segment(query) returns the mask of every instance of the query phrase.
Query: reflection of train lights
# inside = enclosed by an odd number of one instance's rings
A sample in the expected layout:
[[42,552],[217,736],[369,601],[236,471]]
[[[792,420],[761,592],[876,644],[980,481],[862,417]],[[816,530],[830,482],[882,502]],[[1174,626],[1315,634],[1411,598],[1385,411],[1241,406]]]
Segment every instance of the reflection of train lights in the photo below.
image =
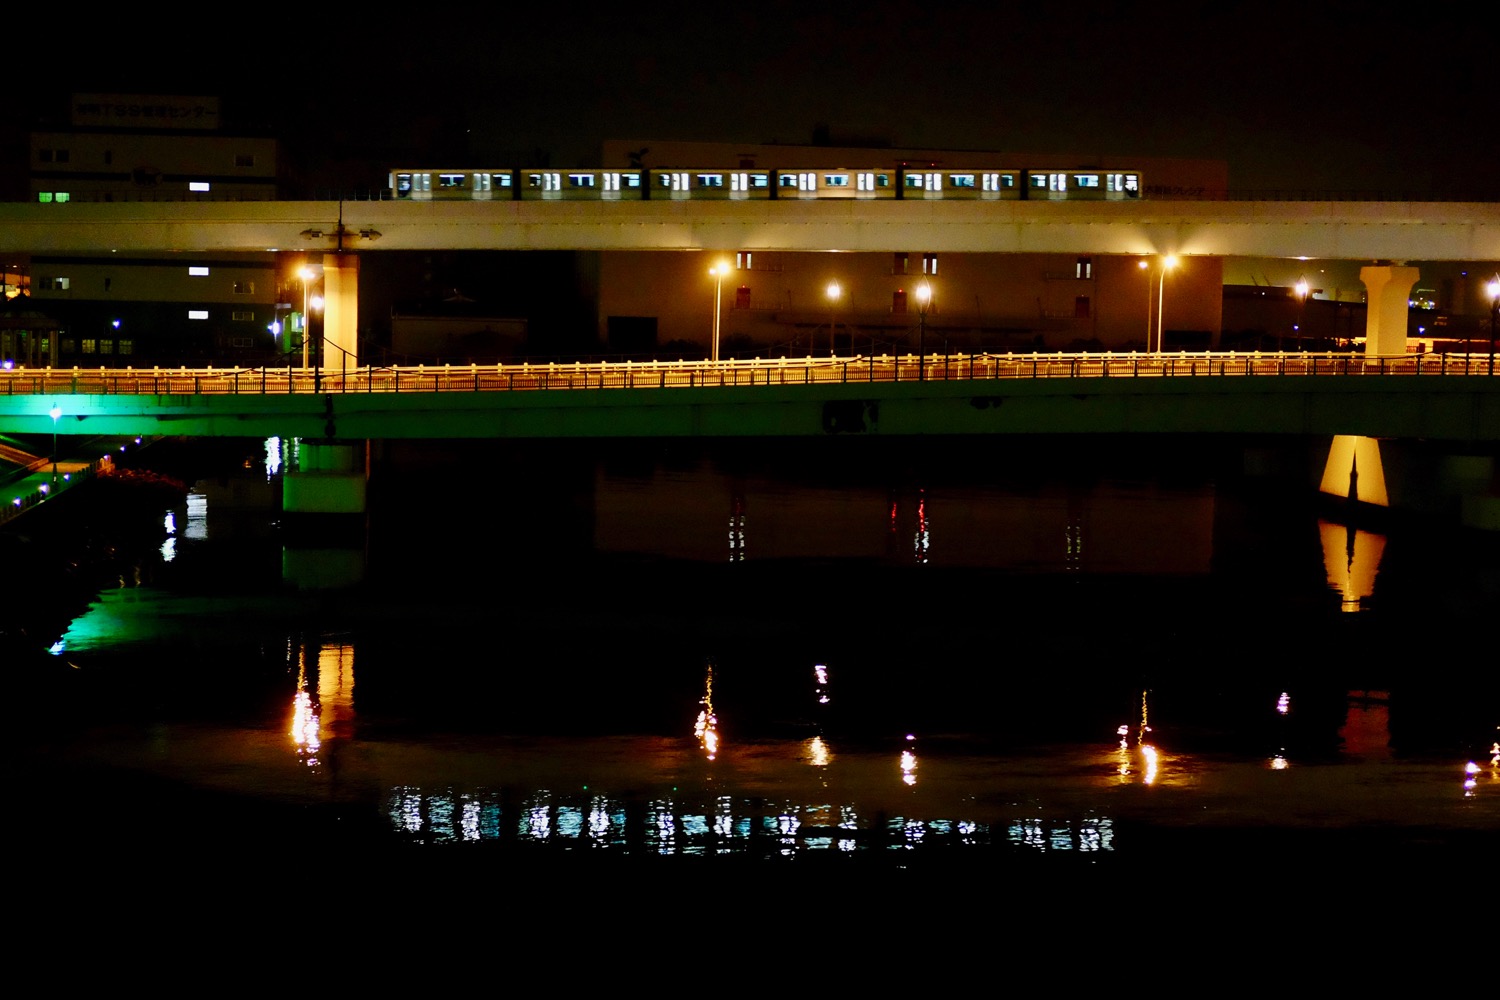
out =
[[1147,744],[1142,744],[1141,749],[1142,755],[1146,763],[1144,782],[1149,785],[1156,780],[1158,769],[1158,754],[1155,748]]
[[1474,796],[1477,785],[1477,776],[1480,769],[1476,762],[1471,761],[1466,764],[1464,769],[1465,779],[1463,784],[1465,798],[1470,798]]
[[819,704],[827,704],[830,699],[828,691],[828,667],[823,664],[818,664],[814,666],[815,678],[815,693]]
[[815,767],[827,767],[833,759],[833,754],[821,736],[814,736],[807,741],[805,756],[809,763]]
[[307,756],[309,766],[316,764],[316,754],[320,747],[319,731],[320,727],[318,715],[310,693],[304,690],[299,690],[294,697],[293,714],[290,735],[300,754]]
[[1282,692],[1278,699],[1276,709],[1279,714],[1284,715],[1289,714],[1289,705],[1290,701],[1288,692]]
[[1270,765],[1272,770],[1284,770],[1289,767],[1289,763],[1283,752],[1278,752],[1271,760]]
[[728,531],[729,551],[729,561],[745,561],[746,531],[746,519],[743,497],[736,495],[732,500]]

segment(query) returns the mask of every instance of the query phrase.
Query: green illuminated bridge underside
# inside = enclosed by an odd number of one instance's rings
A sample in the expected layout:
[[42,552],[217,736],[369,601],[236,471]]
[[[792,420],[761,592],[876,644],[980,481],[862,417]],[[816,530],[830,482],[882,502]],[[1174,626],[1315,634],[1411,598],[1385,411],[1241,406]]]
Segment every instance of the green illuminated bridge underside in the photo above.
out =
[[1500,441],[1500,379],[1475,362],[1471,375],[1400,359],[1391,366],[1355,359],[1350,375],[1337,370],[1348,358],[1332,360],[1317,374],[1293,374],[1288,359],[1252,359],[1202,355],[1171,364],[1115,358],[999,364],[995,359],[935,359],[924,363],[921,382],[914,359],[877,359],[748,365],[585,366],[372,370],[332,375],[299,369],[275,372],[10,373],[0,380],[0,433],[41,434],[57,433],[63,435],[238,437],[284,436],[311,439],[500,439],[1097,434],[1347,435],[1492,444]]

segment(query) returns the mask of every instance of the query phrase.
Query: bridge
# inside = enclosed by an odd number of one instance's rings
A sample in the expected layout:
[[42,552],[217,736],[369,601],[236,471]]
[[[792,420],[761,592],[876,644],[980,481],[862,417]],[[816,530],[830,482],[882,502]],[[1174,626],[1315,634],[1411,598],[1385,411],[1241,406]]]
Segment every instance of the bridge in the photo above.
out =
[[708,362],[670,362],[365,368],[19,370],[0,374],[0,427],[11,433],[82,435],[290,436],[312,440],[530,438],[884,436],[1085,433],[1200,433],[1423,438],[1489,446],[1500,441],[1500,386],[1492,356],[1214,353],[1150,355],[1114,354],[896,356]]

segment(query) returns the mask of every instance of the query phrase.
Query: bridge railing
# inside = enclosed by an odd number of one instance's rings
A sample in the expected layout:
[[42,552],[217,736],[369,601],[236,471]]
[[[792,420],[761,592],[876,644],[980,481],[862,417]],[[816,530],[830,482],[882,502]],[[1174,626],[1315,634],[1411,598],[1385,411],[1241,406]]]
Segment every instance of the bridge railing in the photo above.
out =
[[0,393],[8,395],[142,395],[307,394],[701,388],[844,383],[1071,378],[1328,377],[1496,375],[1494,354],[1435,354],[1380,356],[1348,353],[1170,352],[1164,354],[1116,353],[893,355],[764,360],[569,363],[345,368],[14,369],[0,372]]

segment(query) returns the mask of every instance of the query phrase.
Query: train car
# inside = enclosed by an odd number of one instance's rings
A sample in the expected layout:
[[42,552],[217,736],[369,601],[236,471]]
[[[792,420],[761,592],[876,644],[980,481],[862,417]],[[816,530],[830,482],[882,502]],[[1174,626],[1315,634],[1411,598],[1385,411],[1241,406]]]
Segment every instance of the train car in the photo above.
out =
[[1050,171],[1035,170],[1026,172],[1025,197],[1030,200],[1128,200],[1141,197],[1142,185],[1139,171],[1126,171],[1076,170]]
[[650,199],[667,200],[756,200],[769,199],[775,196],[774,172],[766,169],[703,169],[657,168],[647,171],[649,178],[645,196]]
[[900,198],[898,171],[890,169],[824,169],[788,170],[776,171],[775,197],[779,199],[859,200]]
[[646,197],[646,170],[576,169],[562,170],[538,168],[527,168],[517,171],[516,196],[519,200],[638,201]]
[[1023,183],[1024,171],[1016,169],[924,169],[903,168],[900,174],[899,196],[906,200],[1012,200],[1026,198],[1026,189]]
[[395,199],[426,200],[509,200],[513,198],[514,172],[508,169],[494,171],[413,169],[392,171],[389,176],[390,189]]

